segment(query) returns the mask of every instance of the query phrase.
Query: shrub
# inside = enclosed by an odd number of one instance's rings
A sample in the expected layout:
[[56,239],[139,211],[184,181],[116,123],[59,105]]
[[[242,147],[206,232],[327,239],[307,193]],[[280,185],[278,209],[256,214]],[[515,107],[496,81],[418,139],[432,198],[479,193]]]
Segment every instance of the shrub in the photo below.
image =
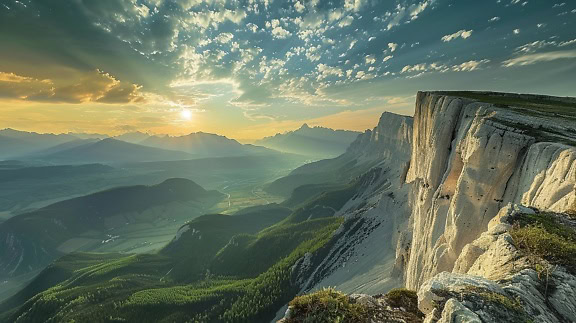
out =
[[576,266],[576,241],[569,235],[552,227],[548,227],[541,223],[537,224],[530,224],[523,227],[516,225],[510,232],[515,242],[517,247],[527,252],[532,255],[540,257],[545,259],[551,263],[565,266],[573,271]]
[[386,298],[389,304],[393,307],[399,308],[403,308],[407,311],[418,315],[419,316],[423,316],[418,307],[418,301],[417,292],[403,288],[391,289],[386,295]]
[[370,317],[370,310],[366,306],[351,302],[348,296],[333,289],[328,288],[317,292],[297,297],[290,302],[292,312],[290,316],[286,321],[290,323],[301,322],[305,323],[309,322],[320,323],[347,322],[368,322]]

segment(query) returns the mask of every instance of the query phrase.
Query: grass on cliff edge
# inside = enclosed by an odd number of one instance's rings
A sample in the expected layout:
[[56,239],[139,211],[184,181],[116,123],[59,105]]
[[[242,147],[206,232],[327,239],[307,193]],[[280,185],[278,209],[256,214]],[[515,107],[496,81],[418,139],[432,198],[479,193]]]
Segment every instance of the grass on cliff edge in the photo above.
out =
[[357,303],[347,295],[331,288],[326,288],[310,294],[299,296],[290,302],[291,310],[290,316],[286,319],[285,323],[309,323],[356,322],[367,322],[380,321],[374,318],[388,318],[395,322],[397,321],[420,322],[424,316],[417,306],[418,302],[416,292],[402,288],[394,289],[390,291],[385,295],[379,295],[374,298],[383,299],[387,305],[384,310],[358,303]]
[[529,254],[545,259],[551,263],[564,266],[572,272],[576,272],[576,231],[559,220],[562,215],[557,215],[550,213],[538,213],[536,214],[523,214],[515,216],[512,220],[514,225],[510,233],[517,247],[525,251]]
[[544,113],[549,113],[562,115],[576,117],[576,100],[572,100],[567,98],[558,98],[541,95],[527,94],[516,94],[510,93],[488,92],[462,91],[442,91],[438,93],[448,95],[461,97],[502,106],[508,108],[513,107],[517,107]]
[[369,322],[371,317],[371,310],[366,306],[361,304],[353,303],[347,295],[333,289],[327,288],[314,293],[296,297],[289,303],[292,308],[292,313],[286,323],[301,322],[314,322],[321,323],[344,322]]

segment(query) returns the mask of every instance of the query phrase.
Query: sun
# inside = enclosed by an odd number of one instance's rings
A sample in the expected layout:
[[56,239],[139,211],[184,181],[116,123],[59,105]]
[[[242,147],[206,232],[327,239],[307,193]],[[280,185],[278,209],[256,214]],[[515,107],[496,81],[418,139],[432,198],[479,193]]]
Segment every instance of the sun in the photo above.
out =
[[191,120],[192,118],[192,112],[188,109],[183,109],[180,113],[182,119],[187,120]]

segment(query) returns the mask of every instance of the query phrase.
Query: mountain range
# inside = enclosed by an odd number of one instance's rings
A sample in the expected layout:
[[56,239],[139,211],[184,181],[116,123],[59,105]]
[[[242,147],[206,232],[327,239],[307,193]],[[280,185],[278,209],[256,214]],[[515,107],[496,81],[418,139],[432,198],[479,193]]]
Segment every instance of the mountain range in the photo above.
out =
[[95,134],[77,134],[73,133],[56,135],[52,134],[41,134],[10,129],[0,130],[0,159],[20,159],[32,161],[42,161],[54,164],[103,163],[116,163],[156,161],[185,160],[195,158],[235,156],[266,154],[275,153],[276,151],[262,147],[241,143],[223,136],[200,132],[182,136],[154,136],[139,132],[128,133],[113,137]]
[[231,156],[257,154],[272,153],[272,150],[262,147],[247,144],[244,145],[235,140],[219,135],[199,132],[181,136],[150,136],[139,143],[146,146],[182,151],[193,154],[198,155],[215,157],[218,156]]
[[20,131],[8,128],[6,129],[0,130],[0,159],[6,159],[28,154],[40,150],[78,139],[70,134],[61,134],[57,135],[53,134],[41,134],[30,132]]
[[315,157],[320,157],[324,158],[335,157],[345,152],[348,147],[356,138],[360,134],[359,132],[344,130],[337,130],[321,127],[310,127],[304,123],[299,129],[292,131],[277,134],[271,137],[266,137],[255,142],[255,144],[281,151]]
[[[111,138],[95,141],[88,139],[81,142],[75,141],[66,143],[59,146],[51,148],[47,154],[41,155],[36,155],[36,158],[47,161],[60,164],[67,163],[77,164],[86,163],[120,163],[135,162],[156,161],[179,160],[192,159],[194,156],[185,152],[151,147],[130,143]],[[67,145],[66,149],[61,149],[63,145]]]

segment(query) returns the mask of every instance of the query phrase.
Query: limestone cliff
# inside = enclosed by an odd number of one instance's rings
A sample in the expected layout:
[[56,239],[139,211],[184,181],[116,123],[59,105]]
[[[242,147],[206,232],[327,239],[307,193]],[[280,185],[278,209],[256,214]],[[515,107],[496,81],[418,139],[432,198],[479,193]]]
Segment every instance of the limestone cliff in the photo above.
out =
[[[417,97],[414,127],[413,150],[406,182],[413,183],[412,219],[413,223],[411,251],[405,274],[406,283],[409,288],[417,288],[426,280],[443,271],[452,271],[458,257],[466,245],[478,238],[488,227],[489,221],[496,216],[500,209],[509,203],[516,203],[545,210],[565,211],[576,205],[576,148],[569,143],[576,142],[576,119],[571,115],[561,116],[553,109],[557,103],[563,108],[563,101],[556,101],[552,98],[542,104],[547,110],[530,107],[518,107],[489,103],[501,98],[490,94],[473,94],[477,97],[485,95],[485,101],[455,96],[449,93],[419,93]],[[507,95],[520,103],[544,100],[540,97]]]
[[[567,214],[576,212],[576,99],[543,96],[477,92],[419,92],[417,98],[411,137],[392,126],[380,126],[387,122],[384,114],[378,128],[361,136],[348,152],[360,156],[369,154],[371,145],[376,145],[379,130],[392,128],[401,140],[385,140],[383,151],[405,152],[409,142],[412,154],[405,159],[401,153],[383,154],[378,167],[389,170],[383,178],[386,185],[367,186],[337,214],[347,217],[348,234],[336,237],[334,247],[319,265],[304,272],[309,274],[304,290],[333,285],[342,291],[377,294],[402,285],[419,292],[419,307],[426,315],[425,322],[486,322],[499,320],[505,322],[575,322],[576,304],[571,296],[576,294],[575,258],[563,263],[521,249],[510,233],[516,225],[514,214],[536,214],[544,224],[547,212],[555,212],[555,219],[566,228],[556,229],[569,235],[565,240],[571,253],[575,253],[576,221]],[[372,207],[362,210],[359,205]],[[397,164],[409,166],[406,170]]]

